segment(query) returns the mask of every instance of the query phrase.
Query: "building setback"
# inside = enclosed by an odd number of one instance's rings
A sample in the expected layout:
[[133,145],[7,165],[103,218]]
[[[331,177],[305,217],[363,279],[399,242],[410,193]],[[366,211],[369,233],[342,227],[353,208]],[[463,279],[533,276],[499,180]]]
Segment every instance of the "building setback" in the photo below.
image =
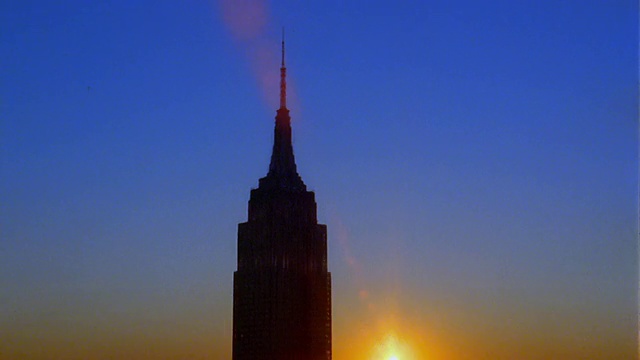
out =
[[274,142],[268,174],[259,180],[259,187],[251,190],[248,211],[248,221],[238,225],[237,270],[234,275],[233,314],[233,360],[331,360],[331,277],[327,265],[327,226],[317,222],[315,194],[307,189],[297,171],[292,147],[291,120],[286,104],[286,72],[283,40],[280,93],[280,105],[275,118]]

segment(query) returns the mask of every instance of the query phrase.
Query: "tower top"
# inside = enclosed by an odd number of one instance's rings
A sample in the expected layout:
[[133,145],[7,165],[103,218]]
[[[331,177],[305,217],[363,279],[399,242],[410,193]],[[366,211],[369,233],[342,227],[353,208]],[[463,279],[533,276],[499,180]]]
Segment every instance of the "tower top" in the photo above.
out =
[[286,109],[286,78],[285,55],[285,39],[284,26],[282,32],[281,53],[282,57],[281,57],[280,80],[280,109]]
[[283,26],[282,31],[282,47],[282,58],[281,67],[284,68],[285,66],[285,31]]
[[280,106],[276,113],[274,135],[274,142],[269,169],[267,176],[260,179],[260,183],[259,188],[266,189],[277,189],[291,191],[306,191],[306,186],[297,172],[293,151],[292,138],[291,119],[286,104],[286,78],[285,55],[284,29],[283,27],[281,47],[282,55],[280,73],[281,73],[280,84]]

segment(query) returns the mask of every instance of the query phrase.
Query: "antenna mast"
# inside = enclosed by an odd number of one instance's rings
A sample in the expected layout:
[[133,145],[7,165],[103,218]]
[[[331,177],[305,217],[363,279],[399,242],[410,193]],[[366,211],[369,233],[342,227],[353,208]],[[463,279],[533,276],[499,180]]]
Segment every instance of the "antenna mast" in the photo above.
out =
[[286,78],[285,55],[285,39],[284,26],[282,32],[282,55],[280,73],[280,109],[286,109]]

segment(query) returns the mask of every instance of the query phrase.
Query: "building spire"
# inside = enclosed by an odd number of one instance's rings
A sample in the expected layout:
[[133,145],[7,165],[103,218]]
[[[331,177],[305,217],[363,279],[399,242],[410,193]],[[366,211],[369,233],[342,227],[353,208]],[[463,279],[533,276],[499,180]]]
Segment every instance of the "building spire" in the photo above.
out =
[[286,78],[285,55],[285,39],[284,26],[282,29],[282,37],[281,48],[282,56],[281,60],[280,77],[280,109],[286,109]]
[[274,135],[274,142],[269,171],[266,177],[260,179],[260,183],[259,187],[265,189],[282,189],[290,191],[306,191],[306,186],[297,172],[293,151],[292,138],[291,119],[286,104],[286,78],[285,55],[284,29],[283,27],[282,40],[281,44],[282,48],[280,92],[280,106],[276,113]]

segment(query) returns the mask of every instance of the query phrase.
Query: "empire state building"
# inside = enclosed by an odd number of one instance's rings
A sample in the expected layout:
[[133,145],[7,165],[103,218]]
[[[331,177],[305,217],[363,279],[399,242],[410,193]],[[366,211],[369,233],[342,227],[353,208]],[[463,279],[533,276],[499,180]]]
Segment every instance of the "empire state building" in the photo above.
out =
[[233,316],[233,360],[331,360],[331,277],[327,265],[327,225],[318,224],[315,194],[307,189],[296,169],[292,144],[291,119],[286,104],[286,72],[283,40],[280,91],[280,107],[277,111],[275,119],[274,142],[268,174],[259,180],[258,188],[252,189],[248,206],[248,221],[238,225],[237,269],[234,273]]

